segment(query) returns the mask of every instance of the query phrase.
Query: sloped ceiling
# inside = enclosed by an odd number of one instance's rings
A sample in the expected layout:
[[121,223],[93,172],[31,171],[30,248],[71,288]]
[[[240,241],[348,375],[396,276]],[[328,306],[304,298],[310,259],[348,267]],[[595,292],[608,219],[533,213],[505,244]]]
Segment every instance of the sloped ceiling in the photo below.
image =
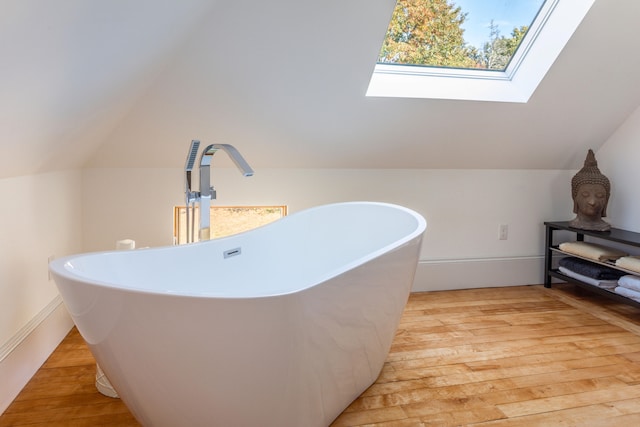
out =
[[3,2],[0,19],[0,177],[15,176],[78,167],[84,164],[122,119],[155,77],[165,67],[167,59],[194,29],[200,26],[202,17],[215,7],[215,0],[158,1],[154,0],[114,0],[104,1],[70,0],[47,1],[37,0],[8,0]]
[[5,65],[0,71],[2,119],[0,164],[3,176],[76,167],[182,167],[191,138],[204,143],[230,143],[238,148],[254,168],[430,168],[579,169],[588,148],[597,149],[640,103],[640,55],[636,55],[635,28],[640,18],[640,2],[633,0],[598,0],[528,103],[520,104],[412,99],[368,98],[364,96],[395,0],[329,0],[314,2],[287,0],[183,1],[179,2],[129,1],[90,2],[66,0],[47,2],[14,1],[11,13],[3,14],[0,47]]

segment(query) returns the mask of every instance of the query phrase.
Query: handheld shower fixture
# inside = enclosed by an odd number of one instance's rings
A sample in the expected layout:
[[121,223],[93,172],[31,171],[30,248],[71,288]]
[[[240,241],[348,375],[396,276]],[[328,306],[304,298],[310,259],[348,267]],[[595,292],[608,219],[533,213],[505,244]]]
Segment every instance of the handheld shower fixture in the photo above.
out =
[[192,191],[191,184],[191,176],[196,159],[198,150],[199,149],[200,141],[198,140],[192,140],[186,161],[185,166],[185,171],[186,175],[185,179],[186,191],[191,192]]
[[195,163],[200,143],[200,140],[192,140],[185,164],[185,187],[186,217],[187,239],[187,243],[194,241],[195,208],[195,201],[199,198],[199,194],[192,189],[192,173]]

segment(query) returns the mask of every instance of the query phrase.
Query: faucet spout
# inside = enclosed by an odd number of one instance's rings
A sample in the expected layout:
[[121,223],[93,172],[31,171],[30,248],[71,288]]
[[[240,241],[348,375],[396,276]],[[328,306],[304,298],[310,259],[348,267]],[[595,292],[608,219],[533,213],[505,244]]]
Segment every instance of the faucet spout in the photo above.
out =
[[225,151],[245,177],[253,176],[254,171],[234,146],[227,144],[211,144],[204,149],[200,158],[200,166],[199,170],[200,176],[200,219],[199,240],[208,240],[210,237],[210,221],[209,217],[210,205],[211,200],[216,198],[216,192],[214,187],[211,183],[211,164],[213,155],[219,150]]
[[229,144],[211,144],[205,148],[201,155],[200,162],[200,190],[201,196],[211,196],[212,199],[215,199],[215,190],[210,181],[210,169],[213,155],[219,150],[225,151],[233,161],[238,168],[245,177],[253,176],[254,172],[253,170],[235,147]]
[[206,166],[210,166],[212,157],[218,150],[222,150],[226,152],[244,176],[251,176],[255,173],[236,148],[229,144],[211,144],[205,148],[201,156],[200,163],[200,167]]

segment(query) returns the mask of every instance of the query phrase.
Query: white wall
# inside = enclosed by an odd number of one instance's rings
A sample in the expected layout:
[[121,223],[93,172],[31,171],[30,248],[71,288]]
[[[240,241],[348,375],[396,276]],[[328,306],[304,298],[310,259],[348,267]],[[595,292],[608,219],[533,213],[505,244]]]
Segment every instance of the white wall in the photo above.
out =
[[[53,281],[49,280],[47,264],[50,256],[61,256],[81,250],[81,171],[67,171],[0,179],[0,198],[2,205],[0,212],[0,222],[3,226],[0,250],[0,299],[2,306],[0,313],[0,392],[0,412],[2,412],[68,331],[72,324],[62,308],[60,297]],[[31,346],[36,351],[24,351],[24,346]],[[31,334],[39,328],[48,332]],[[24,352],[25,357],[13,357]]]
[[[317,205],[341,201],[362,200],[382,201],[400,204],[413,209],[424,215],[428,223],[415,290],[448,289],[542,283],[543,222],[547,220],[568,220],[573,218],[569,183],[574,171],[540,170],[409,170],[281,169],[256,170],[255,176],[245,179],[234,169],[217,168],[213,172],[219,205],[288,205],[290,213]],[[183,202],[183,173],[181,169],[88,169],[84,171],[83,211],[84,248],[91,251],[112,249],[117,239],[135,238],[138,247],[172,244],[172,207]],[[499,224],[509,224],[509,240],[498,240]]]
[[610,179],[612,187],[610,202],[607,210],[608,218],[605,219],[615,227],[640,232],[640,199],[639,194],[640,172],[640,106],[627,119],[596,153],[599,169]]

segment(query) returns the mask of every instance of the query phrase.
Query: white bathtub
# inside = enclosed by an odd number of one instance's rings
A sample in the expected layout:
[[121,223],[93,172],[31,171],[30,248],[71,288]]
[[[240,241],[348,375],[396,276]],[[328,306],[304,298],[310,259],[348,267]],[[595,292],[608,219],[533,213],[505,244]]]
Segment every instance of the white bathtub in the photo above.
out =
[[412,285],[426,222],[422,216],[403,207],[382,203],[356,202],[322,206],[306,210],[252,231],[207,242],[152,249],[85,254],[56,259],[49,266],[72,318],[116,391],[143,426],[274,426],[281,427],[327,426],[377,378],[383,366]]

